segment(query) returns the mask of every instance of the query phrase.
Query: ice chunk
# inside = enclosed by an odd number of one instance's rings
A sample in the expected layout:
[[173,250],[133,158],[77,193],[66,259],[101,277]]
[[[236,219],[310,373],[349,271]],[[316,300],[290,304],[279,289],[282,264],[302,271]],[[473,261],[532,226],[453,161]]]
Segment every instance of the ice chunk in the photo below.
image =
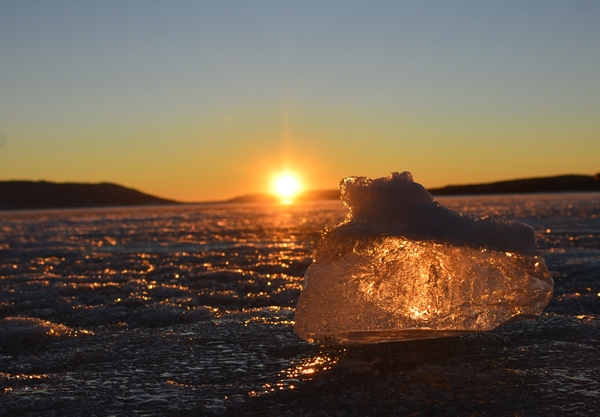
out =
[[533,229],[524,223],[463,215],[445,208],[435,201],[425,188],[414,182],[410,173],[404,172],[373,180],[363,177],[346,178],[341,183],[342,200],[349,210],[347,219],[339,225],[322,231],[317,247],[316,259],[306,272],[304,288],[297,304],[294,332],[304,340],[331,344],[368,343],[442,337],[472,332],[489,331],[504,323],[520,318],[539,315],[552,298],[553,281],[540,254],[536,249]]

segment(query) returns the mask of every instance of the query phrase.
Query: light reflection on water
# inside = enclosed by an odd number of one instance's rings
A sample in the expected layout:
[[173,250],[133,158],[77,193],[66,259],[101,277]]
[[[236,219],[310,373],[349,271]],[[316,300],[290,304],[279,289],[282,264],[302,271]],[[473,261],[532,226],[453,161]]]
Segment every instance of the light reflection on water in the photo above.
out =
[[[482,387],[494,391],[495,378],[484,378],[479,368],[490,369],[491,375],[510,373],[539,384],[540,396],[552,397],[551,391],[567,392],[565,398],[599,398],[597,378],[600,364],[582,360],[598,353],[597,318],[600,311],[598,268],[600,264],[600,194],[572,194],[568,195],[440,198],[442,204],[464,213],[523,219],[536,228],[536,237],[556,281],[556,296],[542,321],[519,324],[493,334],[459,338],[490,353],[476,353],[471,346],[449,356],[465,366],[438,362],[440,354],[449,355],[444,341],[413,345],[426,352],[417,357],[404,345],[385,351],[322,348],[302,342],[292,334],[294,307],[302,286],[304,272],[313,258],[319,230],[342,220],[346,211],[338,201],[287,205],[250,204],[91,210],[58,210],[0,213],[0,387],[3,391],[0,413],[34,413],[60,409],[65,416],[100,409],[114,414],[184,410],[233,413],[256,397],[306,387],[315,382],[328,384],[329,375],[361,375],[361,379],[382,378],[426,381],[453,378],[481,379]],[[585,408],[572,408],[573,415],[585,415]],[[424,392],[419,401],[433,401]]]

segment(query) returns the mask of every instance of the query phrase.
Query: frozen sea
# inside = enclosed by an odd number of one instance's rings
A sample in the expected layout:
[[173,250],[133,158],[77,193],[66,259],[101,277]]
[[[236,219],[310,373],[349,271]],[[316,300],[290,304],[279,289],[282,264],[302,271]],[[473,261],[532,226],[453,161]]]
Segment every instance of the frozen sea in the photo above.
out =
[[234,204],[125,208],[0,212],[0,416],[192,416],[217,415],[360,416],[369,415],[600,416],[600,193],[564,194],[438,197],[437,202],[464,213],[519,220],[534,226],[538,244],[556,283],[553,300],[539,319],[513,323],[488,333],[449,338],[358,347],[324,347],[303,342],[293,334],[294,307],[301,290],[304,272],[313,259],[320,228],[340,222],[347,212],[338,200],[283,205],[271,204]]

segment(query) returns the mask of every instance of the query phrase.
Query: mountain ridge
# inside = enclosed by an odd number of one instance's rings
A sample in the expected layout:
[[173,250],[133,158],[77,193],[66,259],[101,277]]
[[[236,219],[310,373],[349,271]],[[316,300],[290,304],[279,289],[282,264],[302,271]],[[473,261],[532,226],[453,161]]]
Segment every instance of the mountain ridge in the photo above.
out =
[[[577,191],[586,192],[600,191],[600,173],[593,176],[571,174],[549,177],[540,177],[500,181],[488,183],[456,185],[448,185],[443,187],[427,189],[433,196],[463,195],[484,195],[532,193],[577,192]],[[306,201],[324,199],[340,199],[340,190],[312,190],[299,195],[293,200]],[[273,195],[257,193],[237,197],[224,201],[230,203],[256,202],[267,201],[277,201],[281,199]]]
[[[191,204],[163,198],[144,193],[134,189],[108,182],[98,183],[58,183],[46,181],[23,181],[0,181],[0,210],[107,207],[114,206],[130,206]],[[600,191],[600,173],[593,176],[571,174],[567,175],[509,180],[478,184],[452,185],[428,190],[435,196],[536,193],[573,192],[587,192]],[[277,202],[281,200],[278,196],[264,193],[257,193],[235,197],[227,200],[210,203],[242,203]],[[333,189],[328,190],[310,190],[302,193],[293,200],[297,201],[328,200],[339,199],[341,191]]]
[[176,201],[153,196],[134,189],[107,182],[91,184],[87,183],[57,183],[45,181],[24,181],[0,181],[0,210],[40,209],[57,208],[75,208],[123,206],[182,204]]

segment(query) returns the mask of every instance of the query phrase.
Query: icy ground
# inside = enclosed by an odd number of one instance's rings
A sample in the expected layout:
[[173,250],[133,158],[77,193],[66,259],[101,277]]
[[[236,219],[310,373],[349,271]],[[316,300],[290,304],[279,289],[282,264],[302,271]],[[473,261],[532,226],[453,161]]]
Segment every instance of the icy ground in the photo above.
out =
[[0,213],[0,416],[72,416],[147,415],[151,416],[244,415],[348,416],[381,415],[555,415],[588,416],[600,414],[600,194],[591,194],[441,198],[442,205],[462,212],[521,220],[535,227],[537,241],[555,281],[555,296],[539,320],[511,324],[492,332],[452,338],[389,344],[359,348],[325,348],[303,342],[292,333],[294,310],[305,271],[313,257],[319,229],[339,222],[346,215],[341,203],[327,202],[289,206],[241,205]]

